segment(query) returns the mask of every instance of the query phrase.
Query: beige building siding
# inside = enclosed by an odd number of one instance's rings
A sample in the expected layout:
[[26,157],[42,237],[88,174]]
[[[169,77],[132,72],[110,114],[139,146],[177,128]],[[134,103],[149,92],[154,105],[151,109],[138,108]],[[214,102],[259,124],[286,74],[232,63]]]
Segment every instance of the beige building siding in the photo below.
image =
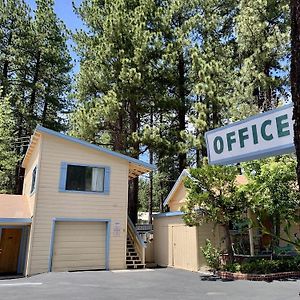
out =
[[[292,239],[292,241],[296,240],[296,236],[299,240],[300,236],[300,224],[294,223],[292,223],[290,228],[289,229],[289,235],[286,234],[284,230],[286,226],[286,223],[282,223],[281,226],[281,237],[282,237],[288,240]],[[286,246],[288,243],[286,241],[280,240],[279,245],[282,246]],[[298,215],[299,217],[300,212],[298,209]]]
[[224,234],[225,234],[223,229],[220,225],[216,225],[212,223],[203,223],[203,224],[197,227],[198,236],[199,262],[199,267],[206,266],[207,264],[202,252],[201,247],[205,247],[206,243],[206,240],[209,239],[214,247],[221,249],[225,249]]
[[[25,167],[25,172],[23,188],[23,194],[27,196],[30,210],[32,215],[34,214],[34,208],[36,196],[36,189],[38,185],[39,169],[40,152],[41,146],[41,141],[39,140],[27,163]],[[34,193],[30,193],[32,181],[32,173],[35,167],[37,167],[37,172],[35,189]]]
[[186,200],[187,192],[186,194],[186,189],[183,182],[181,182],[178,187],[176,191],[173,195],[168,204],[170,211],[180,211],[181,208],[184,204]]
[[[45,139],[42,136],[43,149],[39,174],[40,178],[37,199],[35,225],[32,243],[30,266],[28,274],[36,274],[48,271],[48,262],[50,245],[52,218],[84,218],[111,219],[110,252],[110,260],[109,265],[110,269],[120,269],[125,268],[126,262],[126,230],[127,222],[128,162],[104,153],[91,149],[85,147],[75,143],[69,142],[51,135],[47,135]],[[59,186],[61,162],[89,164],[105,166],[109,166],[111,171],[110,178],[110,191],[109,195],[90,194],[69,192],[59,192]],[[121,228],[121,232],[119,236],[114,236],[113,231],[114,223],[120,223]]]

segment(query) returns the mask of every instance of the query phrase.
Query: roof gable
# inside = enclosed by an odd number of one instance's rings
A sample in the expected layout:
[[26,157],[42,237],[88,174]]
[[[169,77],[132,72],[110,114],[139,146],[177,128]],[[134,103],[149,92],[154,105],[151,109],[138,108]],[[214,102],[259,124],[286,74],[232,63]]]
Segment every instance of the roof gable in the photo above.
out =
[[180,185],[181,182],[188,176],[190,176],[190,174],[187,169],[184,169],[178,178],[170,192],[164,201],[163,205],[165,206],[169,203],[171,199],[174,195]]
[[[165,206],[168,205],[172,198],[174,196],[183,180],[188,176],[191,178],[192,178],[188,170],[186,169],[182,171],[182,172],[178,178],[170,192],[164,201],[163,205]],[[237,186],[242,185],[244,185],[248,183],[248,181],[247,177],[243,174],[241,175],[237,175],[235,182]]]

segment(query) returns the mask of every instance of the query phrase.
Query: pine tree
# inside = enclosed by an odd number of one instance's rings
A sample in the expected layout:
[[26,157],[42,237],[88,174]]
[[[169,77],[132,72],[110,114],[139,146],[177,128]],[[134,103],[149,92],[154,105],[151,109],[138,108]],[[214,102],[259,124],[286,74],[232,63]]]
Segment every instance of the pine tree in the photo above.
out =
[[64,111],[68,111],[70,108],[66,98],[67,94],[70,90],[70,81],[71,59],[67,47],[67,32],[65,26],[57,17],[54,11],[54,0],[37,0],[37,6],[33,23],[33,43],[34,47],[31,48],[31,61],[29,70],[30,82],[30,89],[29,96],[27,100],[28,113],[27,120],[29,124],[29,132],[32,132],[38,122],[39,123],[55,130],[60,130],[64,128],[63,124],[64,120],[61,115]]
[[[77,96],[79,100],[79,105],[73,117],[71,133],[95,143],[110,145],[113,150],[125,153],[137,158],[141,150],[140,140],[137,135],[141,129],[141,124],[147,119],[146,115],[152,103],[156,101],[157,89],[153,80],[156,75],[153,68],[157,63],[156,43],[159,42],[152,28],[152,21],[155,6],[153,1],[127,1],[123,0],[113,1],[93,1],[85,0],[76,11],[84,21],[90,32],[79,31],[75,36],[78,51],[81,57],[81,66],[79,75],[77,79]],[[137,213],[138,179],[131,180],[129,196],[129,214],[133,222],[137,221]]]
[[288,65],[289,45],[290,41],[289,36],[289,9],[287,0],[271,0],[273,1],[257,0],[251,1],[239,0],[239,12],[236,18],[236,29],[239,57],[239,61],[241,65],[236,82],[236,91],[234,96],[238,101],[235,106],[239,109],[247,104],[247,108],[251,115],[251,107],[258,107],[258,110],[265,111],[276,107],[278,103],[286,101],[288,96],[286,91],[289,85],[288,78]]
[[[64,128],[65,117],[63,113],[70,107],[66,97],[70,86],[70,77],[69,73],[71,66],[67,46],[67,36],[65,27],[54,13],[54,2],[50,0],[38,0],[34,17],[31,16],[31,11],[24,0],[0,0],[0,7],[0,84],[2,88],[1,96],[9,95],[10,107],[14,117],[16,138],[19,142],[23,137],[29,138],[38,123],[59,131]],[[21,159],[26,151],[26,147],[14,147],[15,157]],[[22,186],[17,181],[15,187]]]
[[197,150],[197,155],[196,162],[199,167],[202,158],[207,156],[204,139],[205,132],[220,126],[231,117],[228,112],[232,102],[232,98],[234,75],[234,69],[237,67],[235,58],[236,52],[236,40],[234,34],[234,18],[236,14],[236,9],[237,1],[221,1],[203,0],[198,2],[201,8],[198,24],[195,30],[198,38],[192,50],[192,77],[194,97],[194,103],[192,111],[190,115],[190,123],[193,124],[194,132],[192,132],[191,143]]
[[16,154],[16,148],[21,146],[21,144],[16,137],[16,125],[13,112],[11,108],[10,101],[8,97],[0,97],[0,193],[13,193],[15,190],[15,186],[16,168],[19,158]]
[[19,60],[24,53],[23,51],[26,45],[27,33],[30,29],[30,9],[23,0],[1,0],[0,3],[0,86],[2,86],[2,97],[11,91],[11,85],[16,83],[15,72],[21,69],[22,67]]

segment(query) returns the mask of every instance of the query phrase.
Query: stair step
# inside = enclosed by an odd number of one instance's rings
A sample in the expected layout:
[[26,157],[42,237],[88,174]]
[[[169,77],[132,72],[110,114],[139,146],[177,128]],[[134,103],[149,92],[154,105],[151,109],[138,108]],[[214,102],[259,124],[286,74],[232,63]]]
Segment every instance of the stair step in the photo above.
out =
[[139,260],[140,259],[138,255],[131,255],[133,256],[129,255],[126,255],[126,259],[135,260]]
[[136,265],[127,265],[127,269],[141,269],[145,268],[145,264],[140,264]]
[[139,260],[141,259],[137,256],[131,256],[131,259],[135,261],[138,260]]
[[134,265],[127,265],[127,269],[134,269],[135,268]]
[[127,256],[133,257],[138,256],[137,253],[133,252],[129,253]]
[[145,264],[137,264],[139,265],[135,265],[135,266],[137,269],[141,269],[145,268]]

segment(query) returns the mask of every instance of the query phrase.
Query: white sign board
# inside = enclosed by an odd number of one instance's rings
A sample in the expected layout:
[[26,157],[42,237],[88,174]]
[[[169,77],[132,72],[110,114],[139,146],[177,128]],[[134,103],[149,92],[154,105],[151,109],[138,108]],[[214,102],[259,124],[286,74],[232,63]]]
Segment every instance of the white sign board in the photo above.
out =
[[292,104],[291,104],[263,113],[253,116],[241,121],[233,123],[229,125],[209,131],[205,135],[209,161],[210,164],[220,164],[224,165],[276,155],[294,152],[295,150],[293,140],[294,135],[293,128],[293,122],[292,118],[293,108]]
[[113,226],[113,236],[116,237],[120,237],[121,231],[121,223],[119,222],[115,222]]

